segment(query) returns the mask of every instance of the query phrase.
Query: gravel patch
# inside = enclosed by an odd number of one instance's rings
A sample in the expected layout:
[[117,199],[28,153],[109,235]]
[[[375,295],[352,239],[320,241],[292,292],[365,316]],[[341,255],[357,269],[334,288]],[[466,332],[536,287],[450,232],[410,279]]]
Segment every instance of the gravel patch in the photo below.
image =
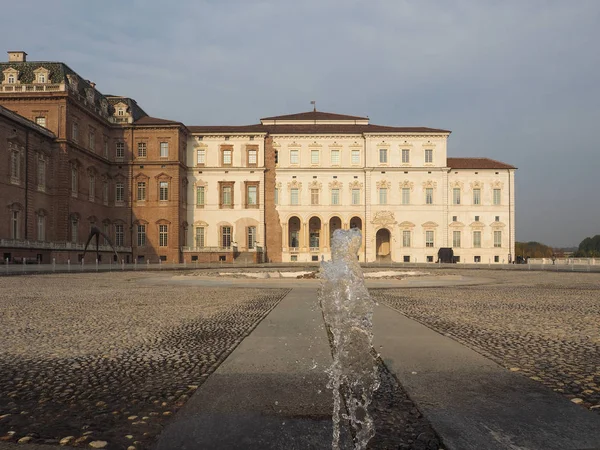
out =
[[[473,348],[512,371],[518,372],[555,390],[578,404],[600,413],[600,275],[569,273],[526,273],[482,271],[481,276],[495,279],[496,283],[484,286],[410,289],[370,290],[373,298],[424,324]],[[464,275],[474,275],[465,271]]]
[[166,423],[235,347],[287,293],[287,289],[194,288],[172,285],[145,286],[135,282],[148,274],[113,274],[96,274],[37,276],[0,278],[0,441],[25,442],[55,444],[62,442],[70,446],[113,449],[133,447],[137,449],[149,448]]

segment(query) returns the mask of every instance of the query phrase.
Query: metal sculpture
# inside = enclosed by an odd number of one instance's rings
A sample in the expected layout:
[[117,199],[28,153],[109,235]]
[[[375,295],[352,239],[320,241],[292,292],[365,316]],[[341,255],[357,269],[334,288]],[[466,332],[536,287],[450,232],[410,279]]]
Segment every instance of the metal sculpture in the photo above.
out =
[[90,234],[85,247],[82,259],[83,261],[89,244],[94,237],[96,237],[96,254],[97,260],[100,260],[99,249],[99,240],[100,236],[104,237],[112,249],[116,257],[116,261],[119,262],[119,258],[117,253],[109,237],[103,232],[99,229],[97,227],[93,226],[90,231]]

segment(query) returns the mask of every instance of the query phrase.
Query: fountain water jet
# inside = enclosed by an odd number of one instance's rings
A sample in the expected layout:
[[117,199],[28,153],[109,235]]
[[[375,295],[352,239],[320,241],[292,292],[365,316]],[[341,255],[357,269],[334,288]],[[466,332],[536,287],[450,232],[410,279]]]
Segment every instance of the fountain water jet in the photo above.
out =
[[356,255],[362,243],[361,231],[357,229],[345,230],[338,229],[334,232],[331,245],[332,251],[332,262],[321,261],[321,274],[322,282],[319,294],[319,300],[325,321],[333,338],[333,363],[328,371],[330,378],[328,385],[333,391],[334,402],[332,450],[339,450],[341,403],[342,397],[349,413],[342,418],[349,420],[354,436],[354,449],[365,449],[369,441],[375,434],[374,424],[368,410],[374,392],[379,386],[376,363],[372,350],[372,319],[374,303],[365,287],[363,274]]

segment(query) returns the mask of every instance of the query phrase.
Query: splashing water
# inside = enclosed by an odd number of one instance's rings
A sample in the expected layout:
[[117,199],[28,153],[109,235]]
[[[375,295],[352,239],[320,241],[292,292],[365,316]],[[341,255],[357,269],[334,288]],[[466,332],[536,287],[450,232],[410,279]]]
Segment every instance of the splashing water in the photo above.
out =
[[349,421],[354,433],[354,449],[365,449],[369,441],[375,434],[373,420],[368,411],[368,407],[372,400],[373,393],[379,386],[376,364],[372,352],[372,317],[374,304],[364,284],[364,278],[356,256],[363,240],[359,229],[344,230],[339,229],[334,232],[332,240],[332,262],[321,261],[321,276],[322,282],[319,294],[319,300],[325,321],[333,337],[333,363],[328,371],[330,378],[328,385],[333,391],[334,404],[333,417],[333,433],[332,450],[339,450],[341,400],[344,399],[349,414],[342,417]]

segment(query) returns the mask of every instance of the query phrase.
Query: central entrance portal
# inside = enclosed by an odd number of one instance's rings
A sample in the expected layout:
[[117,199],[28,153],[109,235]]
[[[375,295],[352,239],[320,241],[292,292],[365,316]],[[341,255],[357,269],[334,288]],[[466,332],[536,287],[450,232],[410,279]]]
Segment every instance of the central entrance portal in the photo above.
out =
[[376,238],[376,253],[377,259],[382,259],[390,257],[390,231],[384,228],[377,231]]

